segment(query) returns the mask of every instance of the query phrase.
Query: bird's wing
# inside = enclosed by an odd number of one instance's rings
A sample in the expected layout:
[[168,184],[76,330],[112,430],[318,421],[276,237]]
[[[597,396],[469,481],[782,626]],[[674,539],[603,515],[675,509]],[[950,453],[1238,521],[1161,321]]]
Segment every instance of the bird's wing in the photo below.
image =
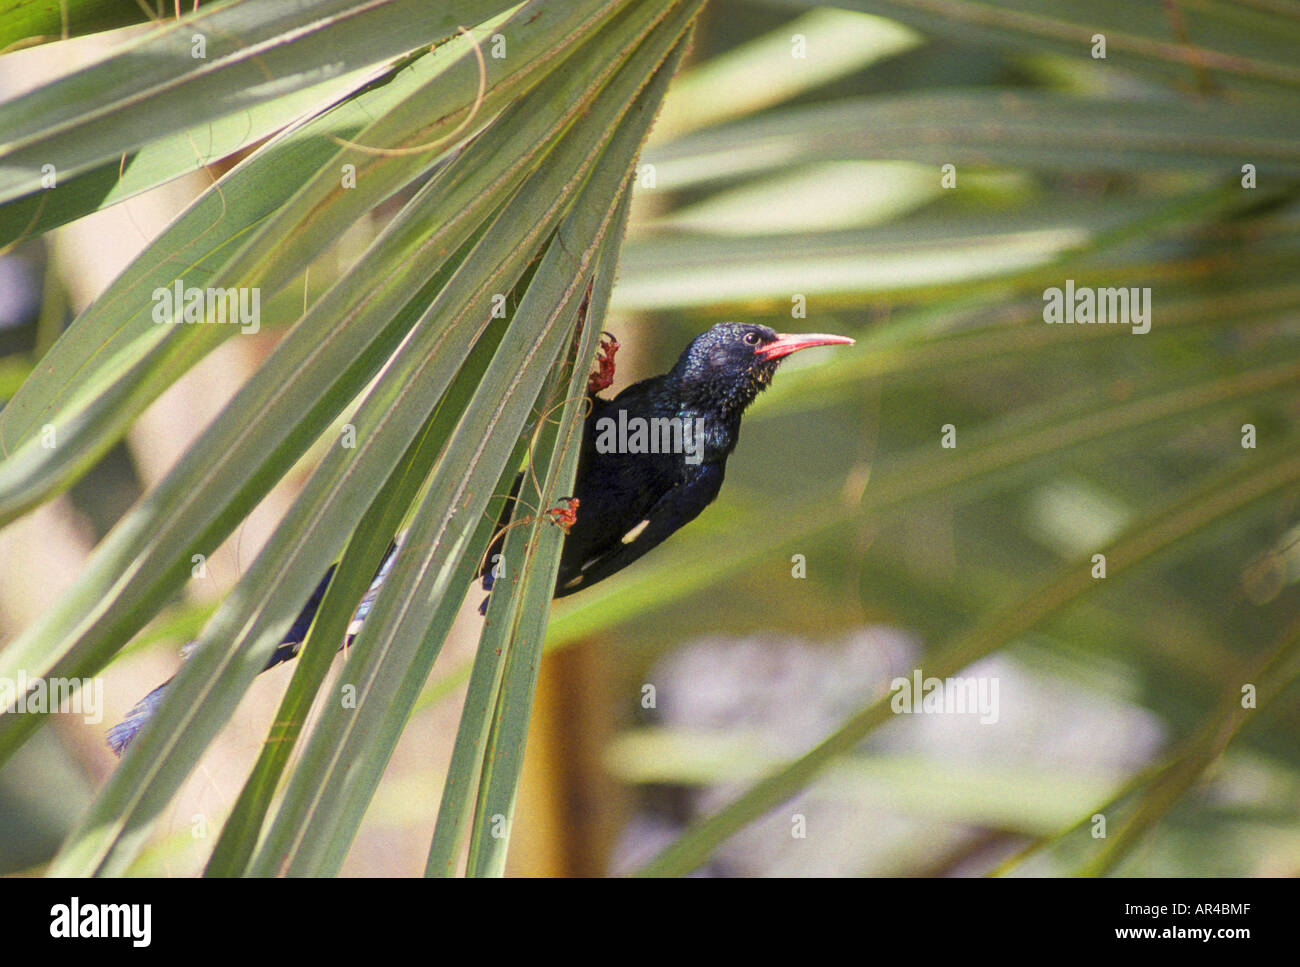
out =
[[708,463],[702,465],[690,479],[671,488],[653,505],[643,520],[621,537],[620,543],[582,562],[578,573],[556,589],[556,597],[561,597],[587,587],[629,565],[697,516],[715,499],[723,482],[724,464]]

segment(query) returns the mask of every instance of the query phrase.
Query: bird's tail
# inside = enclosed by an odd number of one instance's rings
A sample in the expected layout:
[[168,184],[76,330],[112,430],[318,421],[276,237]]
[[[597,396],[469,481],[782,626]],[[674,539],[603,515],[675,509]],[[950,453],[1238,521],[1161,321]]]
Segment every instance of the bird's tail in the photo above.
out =
[[[116,755],[121,756],[159,707],[173,679],[169,679],[149,693],[131,709],[124,720],[110,729],[105,738]],[[313,620],[337,566],[331,565],[281,643],[272,654],[263,671],[295,657]],[[191,641],[182,650],[182,657],[188,657],[196,643]],[[395,545],[390,546],[385,562],[386,566],[391,563]],[[368,594],[368,598],[376,592],[381,579],[377,577],[375,585]],[[349,642],[356,632],[350,629]]]
[[[337,566],[331,565],[279,645],[263,667],[265,671],[296,656],[315,618]],[[149,693],[131,710],[123,721],[109,730],[106,739],[116,755],[121,755],[160,706],[172,678]],[[390,544],[369,588],[357,608],[340,648],[344,647],[354,639],[368,615],[382,585],[392,566],[402,535],[398,535]],[[182,649],[182,656],[187,657],[197,643],[191,642]]]
[[106,740],[116,755],[121,756],[126,748],[152,716],[161,703],[172,681],[170,679],[149,693],[135,705],[123,720],[108,731]]

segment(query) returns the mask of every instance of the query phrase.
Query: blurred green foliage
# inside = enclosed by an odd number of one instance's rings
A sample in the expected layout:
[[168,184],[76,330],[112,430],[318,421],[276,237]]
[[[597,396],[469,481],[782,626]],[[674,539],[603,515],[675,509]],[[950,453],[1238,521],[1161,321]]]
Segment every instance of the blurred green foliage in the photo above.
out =
[[[855,336],[854,350],[788,364],[749,416],[721,498],[702,518],[637,566],[552,609],[547,649],[593,639],[617,653],[626,707],[661,658],[699,636],[783,633],[825,644],[866,625],[892,625],[917,637],[926,674],[956,675],[972,661],[997,654],[1071,683],[1079,693],[1139,707],[1160,723],[1166,748],[1144,768],[1109,785],[1084,779],[1062,791],[1055,770],[954,782],[940,758],[882,761],[861,742],[891,719],[886,697],[828,725],[826,742],[793,759],[697,736],[632,731],[620,738],[626,782],[738,785],[729,804],[695,824],[645,870],[680,874],[701,866],[731,836],[825,775],[850,788],[891,791],[919,815],[1000,835],[1008,871],[1194,875],[1296,872],[1300,862],[1297,580],[1300,576],[1300,275],[1300,73],[1294,62],[1300,15],[1281,4],[1007,0],[846,0],[838,5],[712,0],[635,173],[631,222],[610,304],[647,372],[664,370],[694,334],[722,318]],[[199,244],[210,276],[290,292],[304,269],[329,251],[330,232],[393,195],[436,201],[462,170],[427,180],[452,155],[358,157],[361,194],[334,192],[341,137],[379,146],[423,144],[482,124],[529,173],[545,167],[530,138],[595,138],[581,117],[566,128],[564,97],[544,101],[531,136],[498,123],[566,56],[565,71],[608,85],[597,37],[650,17],[649,3],[588,3],[567,21],[552,0],[536,0],[495,23],[513,45],[535,10],[549,17],[491,73],[483,101],[473,49],[459,37],[268,144],[223,179],[227,235],[197,231],[208,194],[128,271],[152,279],[173,252]],[[93,469],[142,405],[219,339],[205,334],[168,348],[149,325],[120,326],[112,297],[83,313],[113,352],[97,359],[65,338],[49,357],[69,373],[95,366],[81,399],[89,428],[71,460],[0,466],[0,505],[21,514]],[[1044,323],[1045,292],[1066,285],[1150,289],[1151,329]],[[414,257],[439,220],[378,236],[365,278],[346,270],[315,312],[322,331],[347,319],[373,282]],[[403,331],[468,257],[464,248],[388,287]],[[131,619],[101,636],[93,660],[100,667],[179,589],[179,579],[130,601]],[[52,639],[31,651],[58,668],[101,596],[89,578]],[[114,150],[140,150],[193,121],[103,125]],[[170,787],[142,774],[112,787],[124,811],[144,792],[164,804]],[[284,473],[325,422],[284,431],[286,452],[261,473]],[[514,184],[479,188],[476,233],[512,200]],[[391,40],[378,23],[349,68],[377,65]],[[25,376],[37,360],[23,351],[0,361],[0,389]],[[0,224],[30,225],[32,196],[15,189]],[[66,387],[48,375],[21,390],[48,408]],[[430,686],[416,708],[439,701],[468,669]],[[330,392],[333,413],[363,392],[356,379]],[[500,396],[506,386],[485,378],[461,405]],[[348,791],[343,807],[359,823],[370,788]],[[257,496],[254,489],[222,511],[228,530]],[[104,196],[84,187],[68,214],[95,209]],[[480,744],[458,780],[475,783],[484,766]],[[268,124],[291,106],[271,97],[257,108]],[[179,172],[157,155],[144,170],[160,181]],[[335,869],[348,840],[333,845],[314,871]],[[376,781],[386,759],[383,740],[366,751]],[[1095,813],[1109,817],[1106,840],[1088,834]],[[519,434],[494,441],[504,467]],[[792,554],[807,558],[807,579],[791,578]],[[377,494],[389,469],[363,469]],[[259,169],[283,187],[250,189]],[[1242,708],[1242,685],[1256,686],[1257,707]],[[122,542],[118,567],[135,559],[136,545]],[[506,9],[486,2],[474,22]],[[650,42],[628,28],[629,50]],[[499,702],[500,681],[477,696]],[[176,758],[178,778],[198,750]]]

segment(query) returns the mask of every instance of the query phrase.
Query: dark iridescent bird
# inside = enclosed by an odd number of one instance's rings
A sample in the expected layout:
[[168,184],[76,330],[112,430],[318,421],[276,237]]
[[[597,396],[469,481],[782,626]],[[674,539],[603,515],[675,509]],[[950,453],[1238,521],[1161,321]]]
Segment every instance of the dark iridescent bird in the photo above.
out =
[[[794,352],[818,346],[853,344],[847,337],[821,334],[780,334],[762,325],[729,322],[715,325],[692,341],[669,372],[630,385],[610,400],[597,395],[612,383],[616,340],[604,341],[598,369],[587,383],[592,406],[585,423],[573,498],[550,513],[567,526],[555,591],[556,598],[582,590],[628,566],[700,514],[716,497],[723,482],[726,462],[738,442],[742,413],[770,383],[780,362]],[[331,566],[265,668],[293,658],[305,637],[334,572]],[[107,737],[119,756],[163,700],[167,683],[147,695]],[[356,612],[343,645],[350,643],[366,618],[400,546],[400,537],[391,547]],[[498,525],[506,525],[519,481]],[[490,562],[501,547],[500,534],[485,559]],[[493,578],[489,569],[482,575],[483,587],[490,591]]]

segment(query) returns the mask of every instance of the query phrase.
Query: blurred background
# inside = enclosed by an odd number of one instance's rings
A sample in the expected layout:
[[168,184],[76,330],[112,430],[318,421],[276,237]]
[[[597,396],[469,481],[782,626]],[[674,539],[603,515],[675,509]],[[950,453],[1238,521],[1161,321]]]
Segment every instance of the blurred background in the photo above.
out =
[[[668,368],[695,334],[726,318],[856,337],[853,353],[807,352],[790,359],[747,418],[722,496],[701,518],[627,573],[554,606],[507,871],[520,875],[605,875],[637,871],[688,830],[831,737],[844,745],[755,807],[757,817],[686,864],[707,875],[1057,875],[1288,876],[1300,873],[1299,490],[1296,467],[1300,409],[1300,107],[1295,66],[1300,14],[1272,3],[1212,3],[1001,3],[974,20],[971,4],[848,3],[843,6],[710,0],[643,156],[608,326],[622,340],[616,389]],[[324,291],[413,192],[415,185],[341,236],[303,284],[263,306],[263,333],[225,342],[178,381],[70,491],[0,531],[0,644],[13,637],[73,582],[87,553],[134,501],[162,476],[301,314],[305,290]],[[317,448],[255,511],[185,592],[106,672],[104,722],[57,716],[0,773],[0,873],[38,874],[115,764],[102,733],[179,665],[179,652],[242,573],[321,454]],[[0,402],[10,398],[66,324],[212,179],[200,171],[43,235],[14,242],[0,254]],[[421,873],[480,621],[472,592],[342,868],[346,876]],[[140,874],[195,876],[254,759],[293,666],[262,675],[135,868]],[[968,714],[895,715],[870,712],[916,669],[998,683],[996,722]],[[1151,289],[1151,328],[1045,325],[1044,292],[1064,284]],[[0,93],[8,97],[121,39],[115,30],[0,57]],[[1222,59],[1176,53],[1203,43]]]

